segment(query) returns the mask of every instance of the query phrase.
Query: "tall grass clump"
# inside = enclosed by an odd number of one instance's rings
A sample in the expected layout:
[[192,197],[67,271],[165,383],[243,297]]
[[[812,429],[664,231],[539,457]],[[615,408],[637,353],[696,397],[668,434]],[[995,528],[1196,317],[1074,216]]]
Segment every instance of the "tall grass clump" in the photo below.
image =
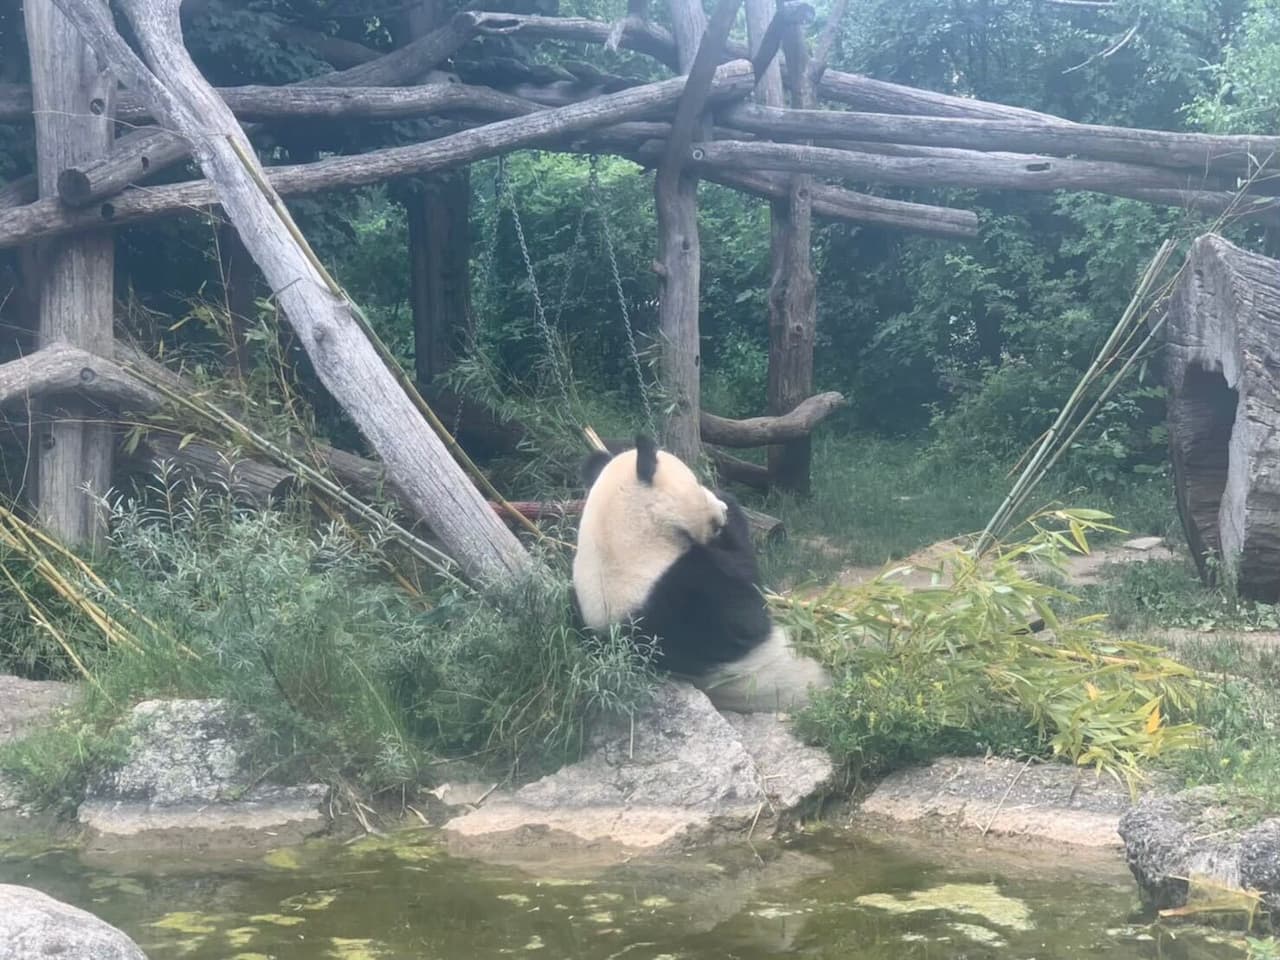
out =
[[310,511],[296,504],[265,510],[246,508],[225,495],[188,485],[163,472],[139,495],[110,500],[110,556],[101,569],[112,594],[127,599],[136,643],[127,646],[92,643],[81,624],[63,626],[89,673],[84,705],[41,743],[0,752],[0,767],[18,776],[32,799],[73,798],[96,767],[110,758],[119,721],[134,703],[150,697],[217,697],[257,719],[258,740],[249,746],[262,778],[308,778],[349,785],[365,794],[430,781],[432,763],[464,756],[498,773],[519,776],[557,765],[576,754],[585,717],[596,711],[628,711],[648,695],[652,675],[645,654],[622,639],[588,640],[572,626],[569,579],[557,568],[510,588],[506,596],[480,596],[455,582],[421,594],[393,576],[388,546],[337,523],[316,529]]
[[[1066,552],[1088,550],[1086,534],[1103,528],[1107,516],[1093,511],[1052,510],[1031,517],[1023,540],[994,545],[981,560],[959,546],[938,564],[930,588],[914,589],[901,580],[912,568],[902,564],[861,585],[833,588],[810,602],[773,597],[779,616],[797,640],[832,668],[837,681],[798,717],[802,729],[846,761],[855,780],[948,753],[995,753],[1008,756],[1059,757],[1108,772],[1134,786],[1147,762],[1193,747],[1201,732],[1189,719],[1199,686],[1193,671],[1146,644],[1116,640],[1099,629],[1097,616],[1062,619],[1056,610],[1074,598],[1045,583],[1045,573],[1060,572]],[[1045,623],[1042,633],[1028,627],[1037,617]]]

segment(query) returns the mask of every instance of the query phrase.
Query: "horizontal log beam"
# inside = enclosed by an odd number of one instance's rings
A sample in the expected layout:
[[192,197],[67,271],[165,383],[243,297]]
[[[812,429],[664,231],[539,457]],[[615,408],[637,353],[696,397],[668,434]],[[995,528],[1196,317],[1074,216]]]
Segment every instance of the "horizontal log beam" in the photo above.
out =
[[1280,224],[1280,201],[1273,199],[1236,198],[1230,194],[1198,189],[1193,179],[1177,172],[1117,163],[952,150],[948,156],[894,157],[813,146],[759,142],[718,141],[691,147],[691,161],[731,169],[753,168],[843,177],[866,182],[916,187],[954,187],[979,189],[1037,191],[1068,190],[1089,191],[1190,208],[1217,215],[1231,205],[1232,216]]
[[[527,519],[535,522],[546,519],[553,520],[580,516],[585,504],[585,500],[577,499],[564,501],[518,501],[510,502],[510,506]],[[754,537],[761,542],[769,542],[786,537],[785,525],[782,520],[767,514],[744,507],[743,511],[747,518],[749,527]],[[500,504],[490,501],[490,507],[500,516],[507,518],[507,512]]]
[[785,415],[732,420],[702,411],[700,423],[701,436],[704,441],[722,446],[742,448],[765,446],[808,437],[816,427],[834,411],[845,405],[845,399],[839,392],[827,392],[807,398]]
[[720,450],[713,448],[707,448],[707,454],[715,467],[720,478],[724,481],[738,483],[760,491],[768,491],[772,484],[772,478],[767,467],[746,461]]
[[[619,122],[674,103],[685,85],[683,76],[610,94],[577,104],[492,123],[425,143],[387,148],[359,155],[333,158],[309,164],[270,168],[266,171],[273,187],[282,195],[295,195],[356,186],[459,166],[510,151],[563,138],[570,134]],[[49,236],[214,206],[217,198],[211,185],[202,180],[127,192],[107,202],[80,209],[69,208],[50,198],[0,213],[0,248],[16,246]],[[722,65],[717,71],[713,98],[741,96],[751,88],[752,74],[746,61]]]
[[160,394],[143,384],[113,361],[63,343],[53,343],[21,358],[0,364],[0,406],[39,396],[69,393],[81,394],[116,408],[147,410],[157,409],[161,402]]
[[1080,158],[1179,168],[1230,170],[1234,174],[1247,176],[1259,165],[1280,156],[1280,136],[1218,136],[1059,122],[1055,124],[955,117],[909,116],[838,111],[786,110],[743,103],[721,111],[719,119],[723,124],[774,139],[840,139],[1032,154],[1072,155]]
[[[547,40],[607,44],[615,25],[586,18],[507,14],[498,12],[475,12],[475,32],[482,35],[521,37],[528,40]],[[650,56],[676,71],[679,65],[671,32],[657,25],[636,19],[625,23],[618,45]],[[728,59],[745,58],[745,51],[739,50]]]

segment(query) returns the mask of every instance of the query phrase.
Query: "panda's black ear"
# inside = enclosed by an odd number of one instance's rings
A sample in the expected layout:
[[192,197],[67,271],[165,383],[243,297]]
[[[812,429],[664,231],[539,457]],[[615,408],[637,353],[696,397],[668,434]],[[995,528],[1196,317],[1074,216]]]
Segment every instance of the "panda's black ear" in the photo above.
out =
[[658,464],[657,459],[657,447],[653,438],[640,433],[636,438],[636,467],[638,480],[649,486],[653,482]]
[[584,461],[580,470],[580,475],[585,487],[590,489],[605,466],[612,458],[612,454],[607,451],[593,451]]

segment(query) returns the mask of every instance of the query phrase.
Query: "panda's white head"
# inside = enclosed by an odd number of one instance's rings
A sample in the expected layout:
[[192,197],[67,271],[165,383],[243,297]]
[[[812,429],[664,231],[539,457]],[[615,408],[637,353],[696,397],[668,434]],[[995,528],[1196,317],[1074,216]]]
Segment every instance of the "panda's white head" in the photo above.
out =
[[602,453],[589,462],[588,471],[599,471],[590,487],[581,518],[573,570],[575,592],[586,626],[599,630],[627,620],[639,611],[653,584],[683,554],[695,544],[708,544],[727,523],[728,506],[700,482],[690,468],[675,456],[659,450],[651,439],[638,436],[635,449],[610,457]]

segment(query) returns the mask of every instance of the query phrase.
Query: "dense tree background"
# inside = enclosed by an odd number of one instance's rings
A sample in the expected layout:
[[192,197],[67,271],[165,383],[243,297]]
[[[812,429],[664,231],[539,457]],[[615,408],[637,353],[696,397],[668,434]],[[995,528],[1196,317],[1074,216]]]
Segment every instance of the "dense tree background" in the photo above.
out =
[[[1196,229],[1180,212],[1097,195],[883,190],[888,195],[971,207],[981,215],[981,239],[965,244],[841,224],[822,224],[815,234],[819,289],[818,387],[845,391],[853,404],[830,429],[927,436],[935,455],[1007,459],[1043,427],[1127,302],[1138,275],[1162,238]],[[1081,121],[1172,129],[1273,132],[1280,127],[1280,0],[1119,0],[1107,7],[1073,7],[1044,0],[851,0],[840,30],[832,65],[901,83],[1028,107]],[[452,379],[494,399],[517,388],[536,403],[556,404],[560,380],[570,380],[581,404],[638,410],[633,367],[584,157],[522,152],[504,164],[547,315],[567,348],[563,360],[552,363],[532,306],[532,288],[508,210],[497,200],[498,163],[477,164],[470,179],[472,231],[472,353]],[[712,185],[701,187],[706,405],[720,414],[762,413],[765,381],[768,214],[764,204]],[[280,83],[326,71],[328,65],[305,47],[275,39],[280,23],[294,23],[383,50],[393,45],[403,4],[363,0],[207,0],[188,17],[188,45],[207,76],[217,84]],[[313,243],[410,365],[413,347],[402,184],[290,202]],[[200,301],[219,297],[214,229],[190,217],[121,230],[118,268],[130,325],[168,348],[217,356],[215,325],[177,321],[208,316]],[[616,158],[600,158],[600,191],[640,348],[647,349],[656,293],[651,174]],[[1158,369],[1154,366],[1106,408],[1092,439],[1076,453],[1075,466],[1095,481],[1161,465],[1164,455]],[[299,124],[276,127],[263,145],[271,162],[296,162],[432,134],[424,123]],[[567,56],[639,78],[656,74],[646,58],[584,46],[524,45],[503,41],[468,47],[451,67],[466,77],[488,53],[536,62]],[[0,80],[23,80],[21,23],[10,8],[0,12]],[[0,180],[30,170],[30,131],[0,126]],[[336,411],[311,388],[304,357],[283,343],[327,435],[355,441]],[[558,11],[610,19],[623,13],[614,0],[563,0]],[[1236,240],[1266,244],[1260,232],[1239,230]]]

